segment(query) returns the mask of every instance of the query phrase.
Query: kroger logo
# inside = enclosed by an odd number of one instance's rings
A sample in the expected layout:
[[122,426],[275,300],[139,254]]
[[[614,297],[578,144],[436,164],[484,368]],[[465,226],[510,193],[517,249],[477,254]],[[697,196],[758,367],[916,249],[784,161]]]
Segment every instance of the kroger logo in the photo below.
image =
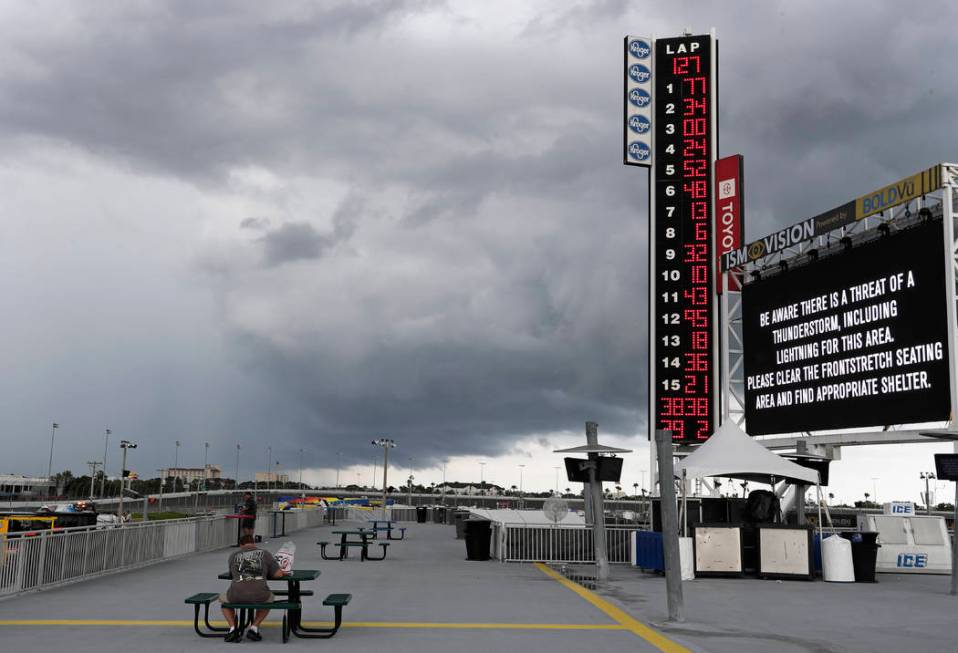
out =
[[632,142],[629,146],[628,151],[630,158],[637,161],[646,161],[650,160],[651,152],[649,145],[643,142]]
[[634,81],[638,83],[647,83],[650,79],[651,73],[647,67],[641,64],[634,64],[629,67],[629,77]]
[[632,131],[638,134],[645,134],[649,132],[651,127],[651,123],[649,119],[644,116],[637,115],[629,117],[629,126]]
[[630,103],[637,107],[643,108],[649,106],[651,102],[651,96],[647,91],[640,89],[632,89],[629,93],[629,99]]
[[648,57],[651,51],[650,45],[646,42],[642,40],[632,40],[629,44],[629,51],[631,55],[639,59],[644,59]]

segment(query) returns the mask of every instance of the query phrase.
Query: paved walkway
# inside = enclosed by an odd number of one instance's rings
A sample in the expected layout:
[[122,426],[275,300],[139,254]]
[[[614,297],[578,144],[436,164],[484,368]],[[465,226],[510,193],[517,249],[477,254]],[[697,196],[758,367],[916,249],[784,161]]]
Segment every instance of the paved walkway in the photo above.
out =
[[[405,541],[392,542],[384,562],[322,561],[315,541],[334,539],[324,526],[266,543],[264,547],[275,551],[286,538],[297,542],[295,567],[321,569],[322,577],[311,584],[316,596],[305,599],[304,620],[329,621],[333,612],[320,604],[326,593],[352,593],[353,601],[344,611],[344,628],[331,640],[317,642],[293,638],[287,646],[295,648],[317,647],[346,652],[387,651],[458,652],[517,651],[528,653],[587,650],[591,653],[631,651],[685,650],[597,596],[537,565],[466,561],[464,541],[455,539],[453,527],[433,524],[411,524]],[[199,591],[220,591],[228,585],[215,577],[225,569],[228,550],[168,562],[0,602],[0,639],[7,650],[131,651],[210,651],[226,646],[218,639],[200,639],[192,632],[192,609],[182,599]],[[277,618],[266,630],[263,642],[249,646],[281,645]]]
[[[666,625],[664,579],[614,565],[612,582],[593,593],[541,565],[466,561],[464,541],[455,539],[452,526],[411,524],[407,540],[392,543],[385,562],[323,561],[314,542],[333,539],[327,526],[300,532],[291,537],[297,544],[296,567],[321,569],[321,579],[304,587],[317,593],[305,601],[304,620],[328,622],[333,612],[320,604],[326,593],[352,593],[353,601],[344,611],[345,626],[331,641],[290,640],[289,650],[311,647],[340,652],[533,653],[646,651],[730,653],[867,653],[917,650],[958,651],[953,635],[958,598],[948,596],[948,576],[879,575],[878,584],[837,584],[799,581],[783,582],[748,579],[700,579],[684,584],[687,623]],[[0,639],[4,651],[214,651],[226,645],[217,639],[199,639],[192,631],[192,610],[182,599],[199,591],[222,591],[227,585],[215,577],[225,569],[228,549],[0,601]],[[273,617],[261,643],[244,642],[243,646],[280,646],[279,620]],[[274,552],[286,537],[265,544]]]

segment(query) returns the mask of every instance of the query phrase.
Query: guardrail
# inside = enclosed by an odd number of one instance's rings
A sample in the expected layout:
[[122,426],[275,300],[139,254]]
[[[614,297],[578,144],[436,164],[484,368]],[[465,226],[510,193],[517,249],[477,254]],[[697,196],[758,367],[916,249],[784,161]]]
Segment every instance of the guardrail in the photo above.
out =
[[[503,562],[543,562],[594,563],[593,530],[588,526],[542,526],[511,524],[499,524],[493,528],[493,556]],[[606,533],[609,562],[615,564],[626,564],[630,562],[630,543],[631,533],[639,529],[635,527],[607,526]]]
[[[238,520],[214,516],[128,524],[118,526],[82,527],[52,531],[42,530],[29,533],[13,533],[0,536],[0,598],[118,572],[196,553],[224,548],[237,543]],[[320,525],[323,520],[323,510],[288,511],[285,533]],[[261,513],[257,519],[255,533],[265,536],[268,532],[272,514]]]

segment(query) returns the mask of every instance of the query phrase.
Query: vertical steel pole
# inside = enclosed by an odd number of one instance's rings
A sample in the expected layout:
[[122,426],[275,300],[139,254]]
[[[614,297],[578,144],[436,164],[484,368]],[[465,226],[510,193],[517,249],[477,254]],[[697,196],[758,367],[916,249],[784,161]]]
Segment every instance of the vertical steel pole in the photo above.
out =
[[101,499],[105,498],[105,488],[107,460],[109,435],[111,434],[111,429],[105,429],[105,439],[103,463],[102,469],[103,473],[101,480],[100,497]]
[[952,542],[952,569],[950,594],[954,596],[958,593],[958,482],[955,482],[954,521],[953,535]]
[[[55,421],[52,425],[51,438],[51,442],[48,465],[48,480],[52,480],[53,477],[52,472],[52,466],[54,446],[56,429],[58,428],[58,424]],[[51,485],[48,485],[48,496],[52,496],[53,494],[50,490]]]
[[126,468],[127,447],[122,447],[123,452],[122,457],[122,462],[120,480],[121,482],[118,509],[118,515],[122,524],[123,516],[124,489],[125,479],[124,472]]
[[947,179],[943,191],[943,224],[946,290],[946,312],[949,338],[948,345],[948,354],[950,377],[951,420],[949,425],[952,430],[958,427],[958,419],[956,419],[956,410],[958,410],[958,343],[956,343],[956,325],[958,321],[956,314],[956,286],[954,249],[955,241],[953,218],[953,190],[950,184],[950,177],[942,169],[942,176]]
[[[594,557],[596,564],[596,579],[600,582],[608,581],[609,576],[609,567],[604,512],[602,485],[598,475],[598,467],[599,457],[597,453],[589,453],[589,486],[592,497]],[[594,447],[598,444],[597,437],[598,424],[594,422],[586,422],[586,432],[587,444]]]
[[678,532],[678,521],[674,482],[672,436],[671,431],[655,430],[655,443],[658,450],[659,467],[662,528],[668,610],[668,621],[684,621],[684,602],[682,588]]
[[383,493],[382,506],[383,520],[387,520],[387,492],[388,454],[389,447],[387,442],[383,447],[384,451],[383,485]]

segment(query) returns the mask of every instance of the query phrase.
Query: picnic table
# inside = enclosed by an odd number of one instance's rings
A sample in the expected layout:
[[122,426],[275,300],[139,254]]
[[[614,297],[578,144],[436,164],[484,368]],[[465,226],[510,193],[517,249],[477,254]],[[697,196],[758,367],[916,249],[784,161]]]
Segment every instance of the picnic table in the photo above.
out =
[[406,528],[395,528],[401,533],[399,537],[393,537],[394,522],[390,520],[369,520],[368,523],[372,524],[373,537],[375,538],[380,531],[385,531],[388,540],[400,540],[404,539]]
[[[316,580],[321,574],[320,570],[302,569],[293,569],[281,578],[269,579],[275,581],[286,581],[287,587],[287,602],[301,605],[302,597],[314,595],[312,591],[302,591],[301,582]],[[334,629],[320,628],[310,628],[302,625],[302,607],[288,610],[289,620],[289,628],[292,634],[301,638],[329,638],[339,629],[339,610],[337,610],[337,623]],[[229,571],[218,574],[217,578],[223,580],[233,580]],[[332,598],[347,595],[330,595],[323,604],[336,606],[330,602]]]
[[370,540],[375,538],[375,531],[363,528],[357,529],[343,529],[330,531],[335,535],[340,535],[339,550],[339,555],[336,557],[330,557],[326,555],[326,547],[330,544],[327,542],[317,542],[321,547],[321,555],[324,559],[329,560],[338,559],[340,561],[348,557],[348,549],[354,547],[360,547],[361,561],[372,560],[383,560],[386,556],[386,548],[389,544],[380,544],[383,550],[382,556],[377,557],[369,555],[368,545]]

